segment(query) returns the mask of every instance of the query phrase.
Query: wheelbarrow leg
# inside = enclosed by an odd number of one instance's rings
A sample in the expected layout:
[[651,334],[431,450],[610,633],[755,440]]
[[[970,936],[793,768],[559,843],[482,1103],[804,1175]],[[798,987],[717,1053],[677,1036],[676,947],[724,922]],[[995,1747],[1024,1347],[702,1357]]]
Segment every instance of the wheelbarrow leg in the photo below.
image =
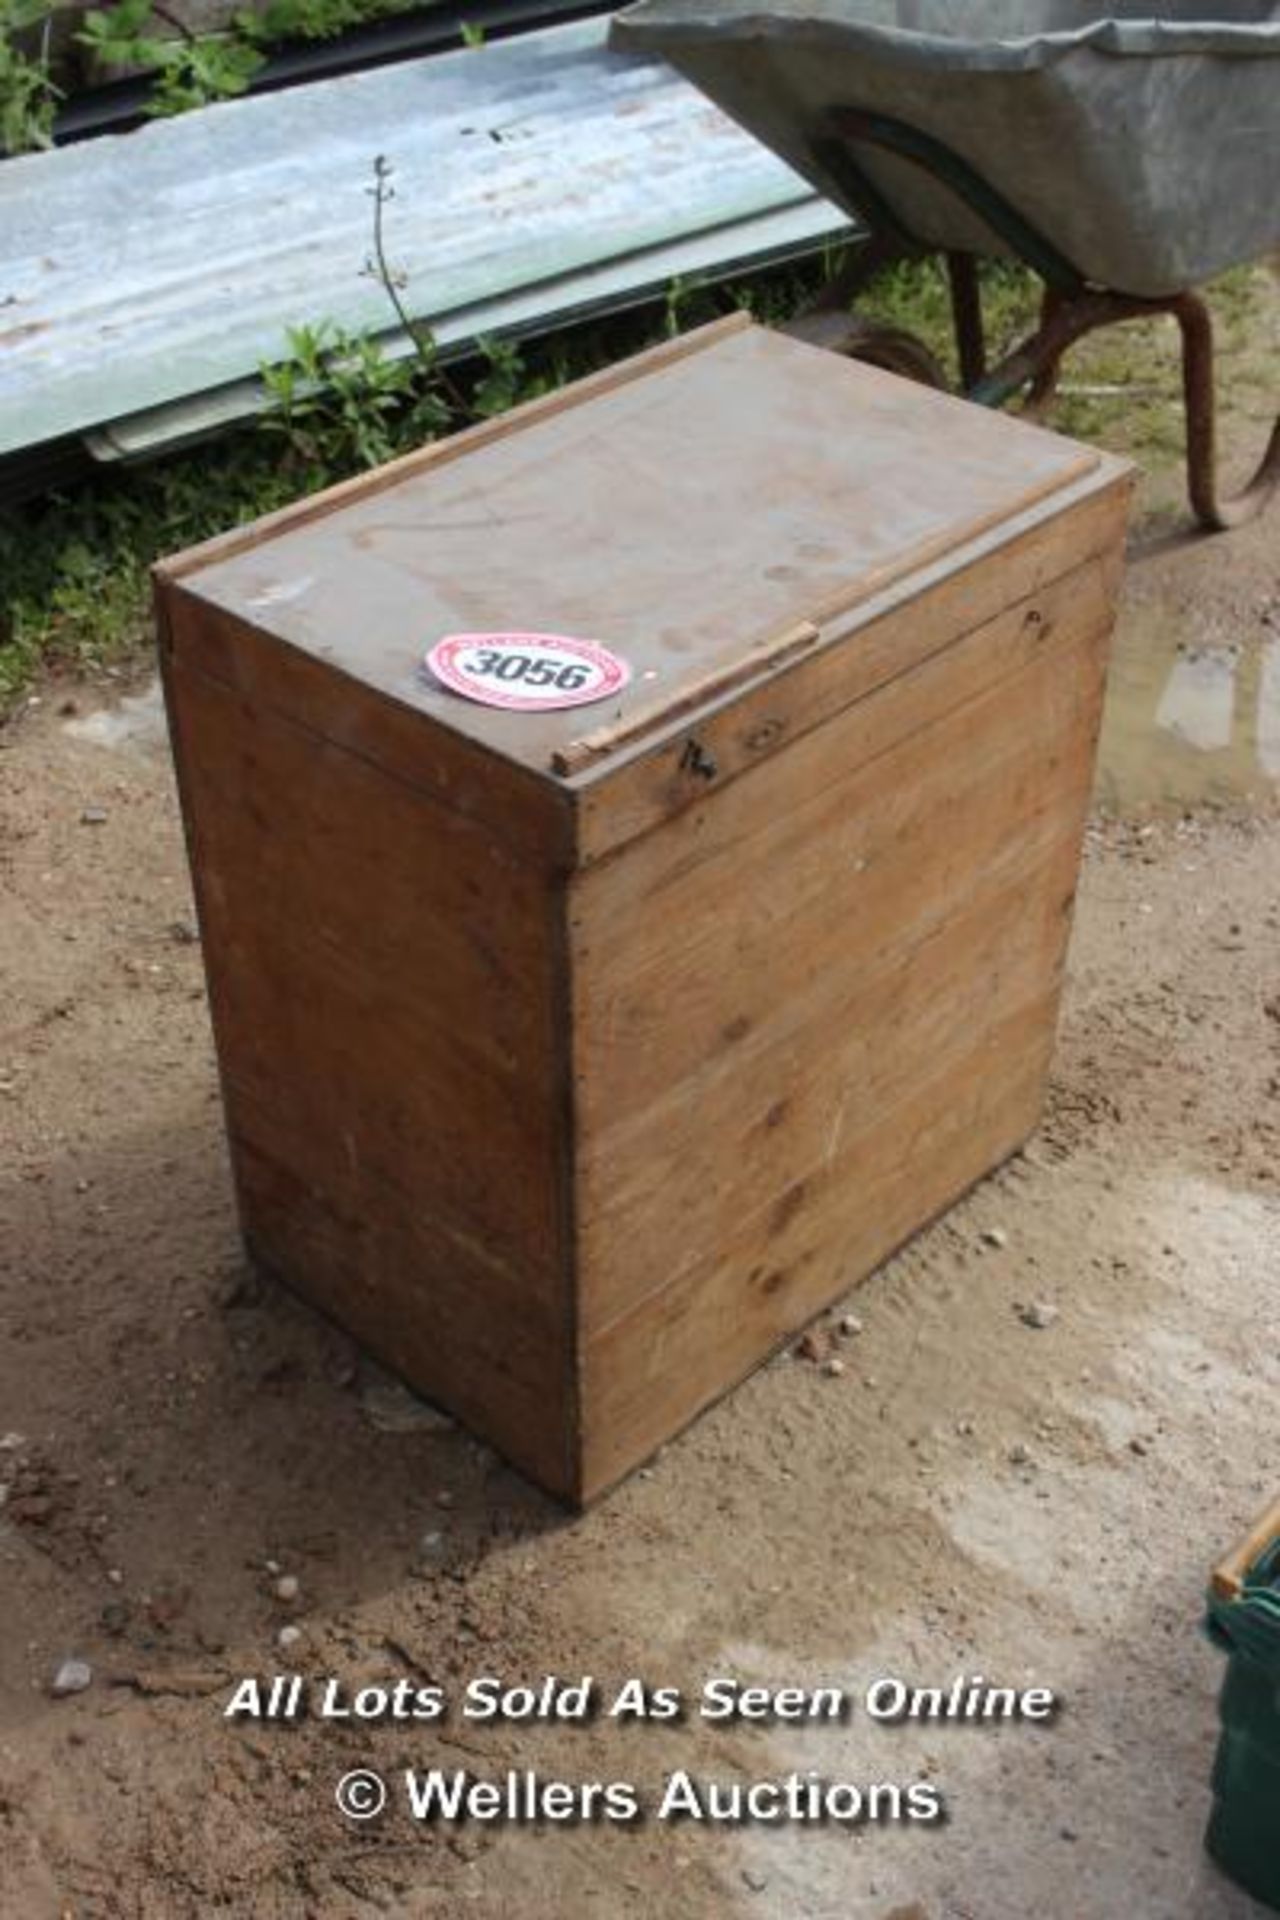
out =
[[1097,327],[1167,312],[1174,316],[1181,330],[1188,489],[1193,512],[1204,527],[1212,531],[1231,529],[1254,517],[1280,489],[1280,418],[1276,423],[1258,469],[1243,490],[1229,499],[1218,498],[1212,322],[1208,307],[1199,294],[1189,291],[1164,299],[1150,300],[1092,289],[1074,297],[1051,289],[1046,292],[1040,324],[1034,334],[969,390],[968,397],[986,405],[1000,405],[1026,385],[1032,405],[1044,401],[1053,390],[1060,358],[1074,342]]
[[[1061,359],[1060,355],[1043,360],[1030,382],[1021,411],[1035,419],[1041,419],[1056,395]],[[1046,285],[1042,291],[1040,326],[1042,332],[1049,328],[1065,298],[1060,290]]]
[[1254,517],[1280,488],[1280,416],[1274,425],[1266,451],[1252,479],[1238,494],[1226,500],[1218,498],[1212,320],[1208,307],[1198,294],[1187,290],[1168,303],[1181,329],[1184,402],[1186,419],[1188,489],[1192,507],[1199,521],[1210,530],[1227,530]]
[[1075,342],[1096,327],[1133,315],[1134,302],[1101,290],[1087,290],[1073,297],[1048,289],[1043,300],[1040,321],[1035,331],[967,391],[967,397],[980,404],[999,407],[1025,387],[1031,395],[1043,398],[1052,392],[1061,358]]
[[947,251],[946,260],[961,386],[966,391],[984,377],[986,370],[986,352],[980,291],[975,258],[970,252]]

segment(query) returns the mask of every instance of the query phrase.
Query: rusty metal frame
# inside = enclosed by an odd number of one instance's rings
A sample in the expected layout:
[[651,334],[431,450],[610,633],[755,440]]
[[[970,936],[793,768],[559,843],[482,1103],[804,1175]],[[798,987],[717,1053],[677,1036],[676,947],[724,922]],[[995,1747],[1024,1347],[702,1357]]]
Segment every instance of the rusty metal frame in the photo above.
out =
[[[979,404],[999,406],[1025,388],[1027,410],[1038,413],[1052,400],[1062,357],[1079,340],[1099,327],[1168,313],[1180,328],[1188,494],[1195,517],[1209,530],[1226,530],[1254,517],[1280,489],[1280,416],[1254,475],[1236,495],[1223,498],[1219,494],[1212,316],[1202,295],[1188,288],[1162,298],[1143,298],[1092,285],[966,162],[942,143],[895,119],[861,109],[839,108],[829,116],[830,136],[814,144],[814,160],[844,201],[868,221],[874,238],[820,301],[821,316],[802,316],[793,331],[861,357],[875,359],[884,330],[853,318],[844,337],[833,324],[835,312],[848,306],[888,261],[933,253],[904,227],[884,194],[868,177],[852,149],[868,143],[922,168],[974,212],[1015,256],[1037,273],[1045,285],[1038,327],[993,368],[988,370],[976,257],[968,251],[945,252],[962,393]],[[904,360],[900,330],[888,344]],[[927,351],[921,345],[923,377],[929,377]]]
[[968,397],[982,404],[1000,405],[1026,385],[1029,406],[1038,409],[1052,399],[1062,355],[1078,340],[1099,327],[1166,313],[1172,315],[1180,328],[1188,494],[1195,517],[1210,531],[1226,530],[1253,518],[1280,489],[1280,416],[1252,478],[1234,496],[1221,496],[1218,481],[1213,325],[1209,309],[1202,295],[1188,289],[1165,298],[1145,299],[1093,288],[1069,296],[1047,289],[1039,327],[987,375],[965,390]]

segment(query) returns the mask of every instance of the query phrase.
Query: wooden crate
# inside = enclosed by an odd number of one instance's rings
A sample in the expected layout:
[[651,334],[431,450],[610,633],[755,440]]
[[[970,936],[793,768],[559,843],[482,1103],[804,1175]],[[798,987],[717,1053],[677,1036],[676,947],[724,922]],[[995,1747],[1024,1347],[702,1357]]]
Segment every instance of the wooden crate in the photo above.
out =
[[[735,320],[692,335],[175,559],[157,571],[164,674],[197,893],[239,1204],[250,1251],[554,1493],[580,1503],[618,1479],[1017,1146],[1035,1124],[1050,1057],[1121,557],[1129,472],[1119,460]],[[631,683],[607,704],[547,714],[505,713],[450,694],[421,665],[442,635],[516,628],[593,637],[630,662]]]

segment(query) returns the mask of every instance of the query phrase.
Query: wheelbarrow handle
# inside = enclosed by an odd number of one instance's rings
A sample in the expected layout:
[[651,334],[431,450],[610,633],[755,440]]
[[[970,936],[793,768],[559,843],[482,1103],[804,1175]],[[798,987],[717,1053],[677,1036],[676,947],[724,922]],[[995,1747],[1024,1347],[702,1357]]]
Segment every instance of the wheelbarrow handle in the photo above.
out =
[[1256,1520],[1246,1535],[1213,1569],[1210,1583],[1213,1594],[1220,1599],[1231,1601],[1238,1598],[1248,1569],[1266,1548],[1280,1536],[1280,1494]]

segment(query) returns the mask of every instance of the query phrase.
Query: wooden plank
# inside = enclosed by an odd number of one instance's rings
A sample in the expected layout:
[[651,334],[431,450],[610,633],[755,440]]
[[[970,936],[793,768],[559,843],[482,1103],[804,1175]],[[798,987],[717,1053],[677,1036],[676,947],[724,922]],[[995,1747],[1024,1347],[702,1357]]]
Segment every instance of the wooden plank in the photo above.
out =
[[892,1114],[892,1125],[870,1131],[859,1159],[850,1161],[822,1222],[809,1221],[806,1238],[784,1265],[765,1257],[743,1262],[739,1249],[714,1250],[676,1284],[646,1297],[634,1312],[584,1344],[581,1359],[583,1407],[581,1499],[590,1501],[628,1472],[759,1364],[819,1309],[873,1269],[1020,1144],[1036,1124],[1051,1045],[1054,995],[1016,1009],[978,1035],[946,1075],[930,1080]]
[[[582,867],[604,858],[669,816],[704,802],[747,770],[887,682],[942,653],[958,638],[1016,605],[1033,612],[1035,599],[1090,557],[1098,560],[1109,606],[1114,608],[1123,556],[1123,532],[1132,486],[1131,470],[1118,461],[1103,461],[1098,472],[941,561],[854,608],[847,618],[829,622],[803,673],[771,675],[677,724],[675,729],[584,769],[573,783],[579,793],[577,860]],[[686,753],[692,738],[717,770],[713,785],[692,770]]]

